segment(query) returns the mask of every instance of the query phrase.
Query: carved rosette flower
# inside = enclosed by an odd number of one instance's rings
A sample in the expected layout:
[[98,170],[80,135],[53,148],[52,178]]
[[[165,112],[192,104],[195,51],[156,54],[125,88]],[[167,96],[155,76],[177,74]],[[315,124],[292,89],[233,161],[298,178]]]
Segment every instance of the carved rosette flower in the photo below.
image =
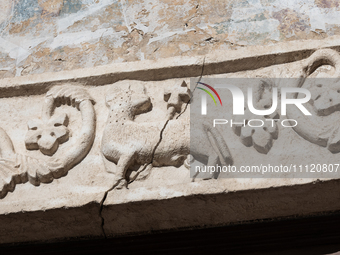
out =
[[26,135],[25,142],[26,148],[29,150],[40,150],[44,155],[52,156],[58,149],[59,145],[67,141],[69,137],[69,129],[67,128],[68,122],[68,118],[67,114],[63,113],[52,117],[52,118],[47,121],[43,121],[39,119],[33,120],[28,122],[28,131]]
[[[233,121],[234,121],[235,125],[233,125],[233,130],[236,135],[240,137],[240,141],[246,146],[249,147],[253,146],[259,153],[266,154],[269,152],[273,145],[273,140],[278,139],[278,127],[276,122],[277,121],[273,120],[279,117],[269,118],[262,117],[256,116],[256,117],[248,111],[245,116],[239,117],[240,116],[235,117]],[[249,125],[264,125],[260,127],[252,127]]]
[[[240,137],[240,141],[246,146],[249,147],[253,146],[259,153],[266,154],[269,152],[273,145],[274,140],[278,138],[279,131],[278,126],[275,120],[277,120],[280,118],[279,114],[276,110],[269,115],[261,116],[255,115],[245,106],[245,114],[241,116],[236,116],[232,119],[235,124],[233,126],[233,130],[236,135]],[[271,108],[273,103],[272,100],[272,89],[275,85],[273,81],[269,79],[262,79],[255,87],[255,97],[254,104],[255,108],[259,110],[263,110]]]

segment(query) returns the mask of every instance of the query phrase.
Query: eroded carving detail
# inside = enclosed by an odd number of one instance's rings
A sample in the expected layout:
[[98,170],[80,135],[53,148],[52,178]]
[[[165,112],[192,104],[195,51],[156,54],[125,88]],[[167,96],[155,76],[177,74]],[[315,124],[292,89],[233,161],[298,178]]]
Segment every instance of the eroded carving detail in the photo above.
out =
[[[209,163],[213,163],[218,159],[222,152],[223,157],[229,162],[232,160],[228,149],[225,143],[220,146],[218,138],[217,147],[222,147],[221,151],[215,152],[214,147],[212,150],[206,149],[210,144],[207,133],[215,135],[207,126],[202,125],[202,130],[208,140],[204,150],[190,151],[190,137],[189,132],[190,122],[189,118],[175,118],[175,113],[181,112],[182,106],[190,100],[190,91],[184,82],[178,90],[164,92],[164,99],[167,103],[167,115],[164,120],[159,121],[138,123],[134,121],[136,115],[150,111],[152,107],[150,98],[147,94],[143,85],[128,82],[115,87],[113,92],[105,98],[110,111],[109,115],[103,135],[101,149],[104,156],[109,162],[106,166],[108,172],[115,174],[115,182],[113,187],[118,189],[126,186],[128,181],[134,180],[139,173],[144,173],[138,177],[141,178],[148,174],[153,166],[173,166],[177,167],[182,166],[190,153],[196,158],[201,158],[208,159]],[[135,170],[135,174],[127,176],[128,170]],[[111,163],[112,161],[116,166]]]
[[[63,86],[54,86],[46,95],[42,122],[30,122],[28,125],[29,130],[27,134],[25,143],[27,149],[39,149],[42,153],[51,157],[46,160],[38,159],[29,156],[16,153],[11,140],[5,131],[0,127],[0,198],[5,197],[8,192],[14,190],[16,184],[28,182],[37,186],[41,183],[50,183],[55,179],[63,176],[86,156],[90,149],[94,140],[95,134],[95,112],[93,106],[94,102],[86,91],[81,87],[66,84]],[[66,114],[54,116],[54,109],[62,104],[67,104],[77,108],[81,112],[82,120],[82,127],[77,142],[61,156],[57,157],[52,155],[58,150],[58,144],[66,141],[68,137],[67,123],[68,119]]]
[[[293,128],[302,137],[311,142],[320,146],[327,147],[329,151],[335,153],[340,152],[340,147],[339,116],[336,112],[340,110],[340,98],[339,94],[340,90],[340,83],[338,79],[340,76],[340,56],[337,51],[329,49],[323,49],[317,51],[304,61],[301,76],[297,85],[299,87],[308,86],[312,96],[309,109],[312,112],[313,118],[306,116],[294,106],[287,105],[287,118],[297,120],[299,124]],[[334,72],[332,75],[325,73],[320,73],[315,77],[321,79],[313,79],[305,80],[318,68],[323,65],[330,65],[334,68]],[[319,77],[326,78],[334,78],[332,79],[322,79]],[[294,95],[296,99],[299,95]]]

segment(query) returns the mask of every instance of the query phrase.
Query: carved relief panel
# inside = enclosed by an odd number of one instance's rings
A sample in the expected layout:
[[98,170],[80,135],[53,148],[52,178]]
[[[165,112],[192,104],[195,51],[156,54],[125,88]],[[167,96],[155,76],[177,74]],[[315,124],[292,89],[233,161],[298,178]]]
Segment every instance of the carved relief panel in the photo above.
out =
[[[93,147],[93,166],[99,166],[102,178],[107,178],[104,190],[153,185],[160,183],[192,182],[201,179],[219,178],[219,173],[195,175],[193,179],[188,178],[188,169],[191,163],[198,162],[203,165],[239,165],[243,154],[249,153],[254,158],[264,159],[276,147],[273,158],[280,157],[278,149],[286,143],[280,137],[297,135],[312,143],[326,147],[333,153],[339,152],[338,126],[333,124],[333,114],[337,115],[339,102],[337,94],[339,89],[336,80],[331,86],[320,84],[306,84],[306,77],[322,76],[321,66],[328,64],[333,68],[333,74],[326,74],[327,77],[338,77],[339,54],[333,50],[328,49],[316,51],[312,56],[299,62],[264,68],[254,71],[246,71],[235,74],[221,74],[198,78],[229,77],[262,77],[257,85],[253,87],[255,109],[267,109],[271,107],[273,90],[281,86],[269,79],[272,74],[282,78],[289,77],[298,77],[296,87],[308,87],[313,94],[308,106],[318,117],[323,126],[309,122],[308,118],[292,107],[287,107],[287,116],[281,116],[277,110],[268,116],[260,117],[266,119],[296,119],[301,124],[281,134],[282,130],[276,122],[271,126],[260,129],[235,125],[228,131],[218,128],[212,128],[210,123],[202,121],[195,128],[199,131],[196,138],[190,138],[190,104],[198,92],[196,84],[191,84],[188,78],[171,79],[159,81],[149,81],[127,80],[96,86],[69,83],[53,86],[45,93],[43,101],[39,99],[42,109],[42,114],[28,120],[25,135],[20,127],[22,141],[12,139],[5,127],[0,130],[3,147],[1,149],[1,197],[4,198],[9,191],[13,191],[17,184],[28,182],[36,186],[47,183],[64,176],[72,169],[82,163]],[[151,177],[153,169],[161,169],[163,176]],[[79,113],[77,121],[70,117],[70,109]],[[244,118],[249,119],[253,116],[246,105]],[[25,147],[18,150],[14,149],[24,143]],[[239,122],[238,117],[233,116],[233,121]],[[29,105],[24,106],[29,112]],[[89,175],[87,181],[94,177]]]
[[[69,213],[61,221],[72,222],[78,227],[78,219],[95,219],[100,233],[131,233],[151,230],[147,219],[140,225],[130,219],[136,219],[140,209],[147,213],[152,209],[142,204],[147,200],[161,206],[155,208],[167,210],[160,201],[173,202],[177,199],[183,204],[188,198],[195,199],[193,210],[205,208],[207,204],[216,206],[222,219],[230,207],[228,203],[238,196],[238,191],[269,190],[273,188],[305,183],[328,177],[321,172],[320,177],[279,174],[274,173],[263,178],[262,174],[244,176],[231,172],[190,172],[193,166],[204,170],[208,166],[230,166],[239,169],[243,166],[290,166],[296,169],[311,163],[328,165],[338,161],[340,146],[337,120],[340,116],[339,53],[332,49],[322,49],[296,56],[291,51],[286,61],[279,53],[271,54],[277,58],[274,62],[265,53],[262,60],[255,56],[241,58],[215,55],[202,58],[119,64],[91,70],[78,70],[67,73],[18,78],[0,81],[0,175],[0,216],[14,213],[42,211],[55,220],[54,210],[65,209]],[[213,126],[213,117],[203,118],[201,113],[202,93],[206,93],[208,80],[217,78],[254,79],[257,83],[252,84],[252,107],[258,110],[271,110],[274,104],[273,95],[278,94],[277,108],[269,114],[256,115],[248,103],[244,105],[244,116],[233,115],[233,98],[230,92],[224,94],[215,88],[222,96],[216,100],[208,97],[208,111],[216,113],[222,109],[226,120],[244,124]],[[308,117],[293,105],[288,104],[286,114],[282,114],[280,90],[287,86],[306,89],[311,92],[311,100],[303,105],[312,113],[313,118]],[[196,219],[177,217],[170,227],[190,227],[196,225]],[[221,208],[219,203],[211,202],[216,194],[228,197]],[[267,124],[259,128],[246,125],[254,118]],[[246,82],[234,85],[245,95],[249,86]],[[281,122],[289,123],[293,118],[299,125],[286,128]],[[244,202],[239,208],[257,206],[247,202],[247,196],[243,196]],[[159,219],[159,230],[170,226],[163,219]],[[30,230],[34,225],[28,220],[27,226],[22,222],[15,227],[20,230],[24,224]],[[9,225],[0,230],[0,236],[7,236]],[[303,94],[291,93],[290,99],[303,98]],[[284,79],[289,79],[295,83],[286,84]],[[267,217],[279,216],[274,212]],[[213,196],[206,201],[204,195]],[[129,210],[132,204],[137,210]],[[216,224],[228,222],[216,220]],[[90,207],[90,213],[84,209]],[[336,174],[330,178],[338,178]]]

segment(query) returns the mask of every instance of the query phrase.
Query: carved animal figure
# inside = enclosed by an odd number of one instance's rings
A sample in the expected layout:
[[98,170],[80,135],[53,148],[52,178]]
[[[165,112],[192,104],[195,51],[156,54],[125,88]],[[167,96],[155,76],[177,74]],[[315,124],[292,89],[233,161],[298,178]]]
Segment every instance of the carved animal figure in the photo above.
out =
[[[115,182],[113,187],[118,189],[127,185],[127,170],[139,167],[137,172],[150,170],[154,166],[181,166],[190,153],[196,158],[202,158],[210,163],[215,164],[219,158],[223,158],[223,161],[230,162],[231,157],[228,149],[223,139],[216,142],[217,147],[213,148],[208,141],[201,139],[200,142],[205,142],[204,151],[200,150],[190,152],[190,123],[189,118],[183,118],[160,121],[138,123],[134,121],[136,115],[150,111],[152,106],[149,96],[146,94],[144,86],[137,84],[130,84],[130,82],[126,82],[115,87],[115,91],[106,97],[106,104],[110,110],[109,115],[103,135],[101,149],[104,156],[109,161],[114,162],[117,166],[115,167],[111,164],[107,166],[107,171],[115,174]],[[207,138],[208,127],[202,125],[202,130]],[[171,108],[167,112],[174,112]]]

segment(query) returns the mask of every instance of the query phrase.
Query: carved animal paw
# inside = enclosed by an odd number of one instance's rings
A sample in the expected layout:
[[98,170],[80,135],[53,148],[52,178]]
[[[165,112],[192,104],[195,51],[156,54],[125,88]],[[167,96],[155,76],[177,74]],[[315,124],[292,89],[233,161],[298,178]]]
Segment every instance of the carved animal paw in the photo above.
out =
[[122,180],[121,179],[115,187],[115,189],[120,189],[127,188],[127,180],[125,179]]
[[58,150],[59,144],[63,143],[67,141],[69,137],[69,131],[67,127],[68,123],[68,116],[64,113],[53,117],[49,121],[45,122],[38,120],[29,121],[28,126],[28,131],[26,135],[25,142],[26,148],[29,150],[35,150],[40,149],[41,152],[46,155],[51,156]]

